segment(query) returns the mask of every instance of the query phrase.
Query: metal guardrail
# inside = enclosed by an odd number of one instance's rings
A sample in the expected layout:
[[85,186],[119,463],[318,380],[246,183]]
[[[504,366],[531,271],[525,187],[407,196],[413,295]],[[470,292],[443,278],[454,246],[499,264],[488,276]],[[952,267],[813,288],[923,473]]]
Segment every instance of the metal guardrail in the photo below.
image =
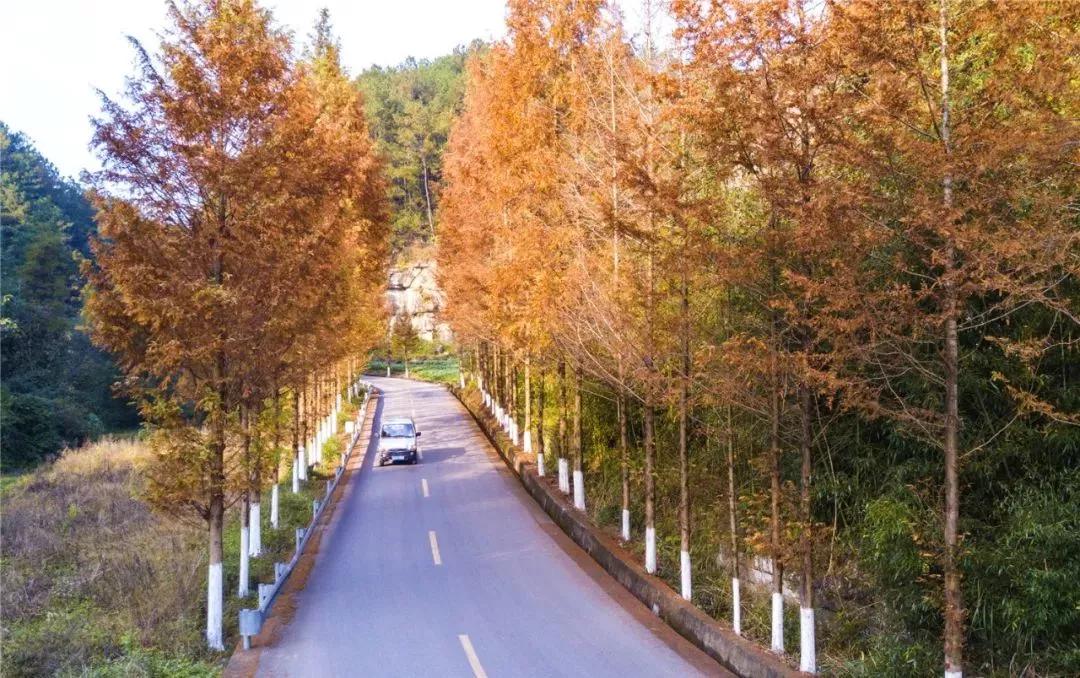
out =
[[239,628],[245,650],[251,648],[251,638],[260,632],[278,594],[298,563],[314,527],[328,504],[330,497],[343,476],[344,469],[362,435],[371,394],[375,391],[375,386],[358,379],[354,387],[363,385],[366,389],[364,399],[359,410],[352,437],[346,450],[340,459],[333,478],[327,482],[324,500],[313,499],[313,516],[307,528],[296,528],[296,546],[292,557],[288,563],[276,562],[274,566],[275,581],[270,584],[258,584],[258,606],[254,609],[241,609],[239,613]]

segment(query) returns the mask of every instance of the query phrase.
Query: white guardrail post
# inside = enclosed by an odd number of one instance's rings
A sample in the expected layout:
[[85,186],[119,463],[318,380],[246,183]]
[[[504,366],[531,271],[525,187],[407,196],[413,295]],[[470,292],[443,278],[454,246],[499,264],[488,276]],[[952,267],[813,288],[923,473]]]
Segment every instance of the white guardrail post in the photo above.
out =
[[254,609],[241,609],[239,613],[239,629],[242,639],[243,649],[251,649],[251,638],[258,635],[266,618],[268,618],[273,604],[283,585],[297,564],[311,533],[321,514],[329,503],[329,498],[344,475],[344,470],[356,446],[360,442],[363,426],[366,420],[367,409],[374,387],[370,384],[358,379],[351,388],[356,389],[364,388],[364,397],[359,409],[351,440],[331,480],[327,481],[325,500],[313,499],[313,513],[311,521],[306,528],[296,528],[296,547],[291,560],[287,563],[277,562],[274,567],[275,581],[271,584],[258,584],[258,607]]

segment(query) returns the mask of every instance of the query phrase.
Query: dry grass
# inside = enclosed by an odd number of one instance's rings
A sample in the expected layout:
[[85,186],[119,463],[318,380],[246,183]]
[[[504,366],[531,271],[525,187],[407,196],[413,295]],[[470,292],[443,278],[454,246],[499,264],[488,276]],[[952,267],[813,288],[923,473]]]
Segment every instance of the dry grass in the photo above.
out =
[[201,646],[199,625],[205,558],[201,532],[153,513],[140,495],[144,484],[139,469],[148,458],[148,449],[136,440],[106,439],[81,449],[65,452],[59,460],[34,472],[2,495],[3,522],[0,526],[0,612],[3,629],[3,653],[0,671],[6,676],[79,673],[123,656],[132,645],[152,647],[177,655],[197,655]]
[[96,472],[106,468],[115,469],[141,468],[149,459],[150,451],[146,444],[134,437],[121,438],[105,437],[96,442],[75,450],[68,449],[63,452],[58,460],[45,470],[51,474],[76,474]]

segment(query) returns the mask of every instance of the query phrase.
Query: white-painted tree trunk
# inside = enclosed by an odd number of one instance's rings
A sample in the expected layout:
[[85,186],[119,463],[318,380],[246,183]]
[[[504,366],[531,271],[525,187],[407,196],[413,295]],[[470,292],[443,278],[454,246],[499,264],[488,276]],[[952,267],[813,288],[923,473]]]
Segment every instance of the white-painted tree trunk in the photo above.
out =
[[523,447],[525,453],[532,453],[533,449],[531,431],[527,430],[523,432]]
[[645,568],[648,574],[655,574],[657,569],[656,542],[655,527],[646,527],[645,534]]
[[299,457],[293,464],[291,489],[293,494],[297,494],[299,491],[299,472],[301,464]]
[[690,553],[684,550],[680,552],[680,570],[681,596],[686,600],[692,600],[692,573]]
[[240,557],[238,591],[237,595],[242,598],[247,597],[249,593],[249,560],[250,536],[248,527],[241,527]]
[[272,487],[271,496],[271,502],[270,521],[272,529],[277,530],[279,527],[279,483],[275,483]]
[[772,594],[772,605],[771,628],[772,632],[771,643],[771,647],[772,651],[782,655],[784,651],[783,598],[782,593],[774,591]]
[[303,481],[307,481],[307,467],[306,450],[304,446],[300,446],[298,452],[298,470],[299,480]]
[[732,594],[733,616],[733,627],[734,631],[737,635],[741,635],[741,601],[740,580],[737,578],[732,578]]
[[258,557],[262,554],[261,541],[261,503],[256,501],[251,503],[250,508],[250,524],[251,528],[250,537],[249,552],[252,557]]
[[544,454],[538,452],[537,457],[537,471],[539,477],[544,477],[546,473],[545,470],[545,465]]
[[960,670],[945,670],[944,674],[944,678],[963,678],[963,672]]
[[815,610],[811,608],[800,608],[800,670],[807,673],[816,674]]
[[514,445],[520,445],[519,430],[518,425],[516,421],[510,418],[510,434],[512,441]]
[[621,525],[621,536],[624,541],[630,541],[631,537],[631,522],[630,511],[627,509],[623,509],[621,517],[622,518]]
[[224,650],[223,637],[223,567],[221,562],[210,564],[208,568],[207,593],[207,621],[206,636],[208,645],[211,649],[220,651]]
[[569,484],[569,471],[568,460],[560,457],[558,460],[558,486],[561,492],[568,495],[570,491]]
[[585,490],[582,471],[576,470],[573,473],[574,504],[575,508],[581,511],[586,511],[585,500]]
[[464,373],[460,371],[459,372],[459,385],[460,389],[464,390],[465,388],[465,380]]

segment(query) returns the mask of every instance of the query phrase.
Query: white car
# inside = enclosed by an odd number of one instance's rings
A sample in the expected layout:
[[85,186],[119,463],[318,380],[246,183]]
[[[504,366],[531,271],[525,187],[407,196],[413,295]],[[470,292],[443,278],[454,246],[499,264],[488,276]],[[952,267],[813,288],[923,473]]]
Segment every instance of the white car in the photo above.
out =
[[417,429],[412,419],[405,417],[387,418],[382,421],[378,449],[377,463],[381,466],[387,463],[399,463],[416,464],[418,460],[418,448],[417,440],[421,434]]

